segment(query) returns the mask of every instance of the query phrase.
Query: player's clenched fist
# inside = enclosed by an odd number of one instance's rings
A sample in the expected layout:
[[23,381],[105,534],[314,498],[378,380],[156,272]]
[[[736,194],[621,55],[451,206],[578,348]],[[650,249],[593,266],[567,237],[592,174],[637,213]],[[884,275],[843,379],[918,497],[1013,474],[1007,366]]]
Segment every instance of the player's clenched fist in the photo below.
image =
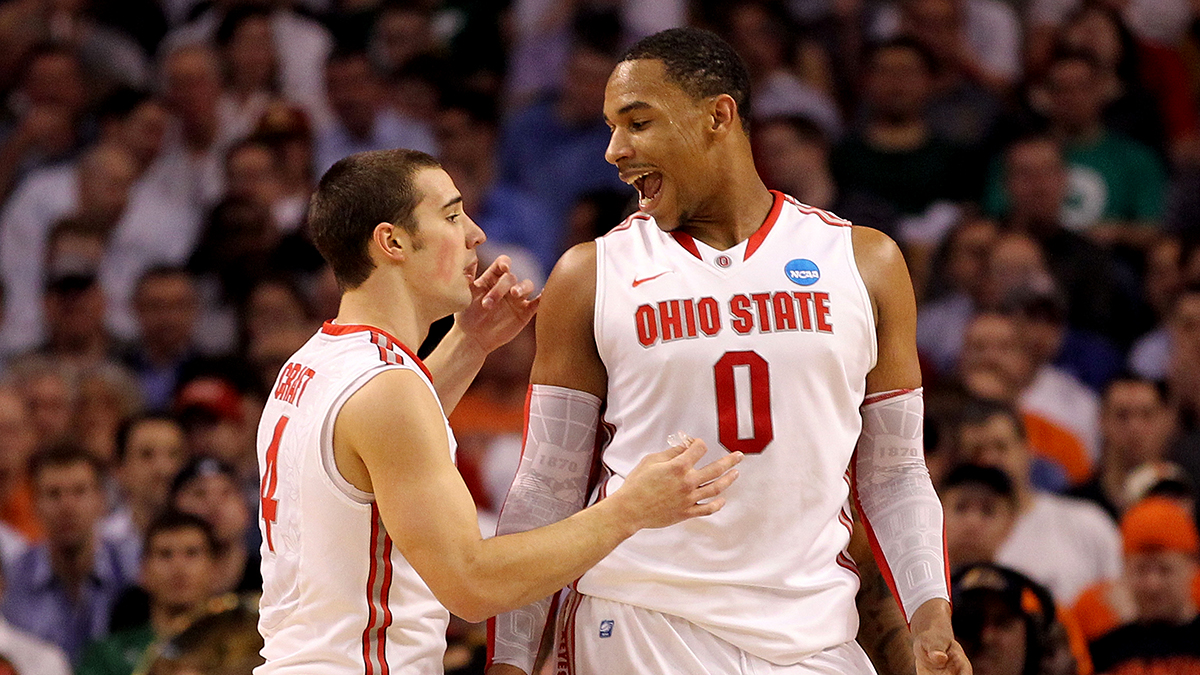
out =
[[720,495],[737,479],[738,473],[733,467],[742,460],[743,454],[737,451],[701,467],[695,466],[709,450],[702,440],[684,437],[666,450],[645,456],[631,472],[623,484],[610,498],[620,500],[629,515],[630,524],[639,528],[661,528],[695,517],[710,515],[723,507],[725,500]]

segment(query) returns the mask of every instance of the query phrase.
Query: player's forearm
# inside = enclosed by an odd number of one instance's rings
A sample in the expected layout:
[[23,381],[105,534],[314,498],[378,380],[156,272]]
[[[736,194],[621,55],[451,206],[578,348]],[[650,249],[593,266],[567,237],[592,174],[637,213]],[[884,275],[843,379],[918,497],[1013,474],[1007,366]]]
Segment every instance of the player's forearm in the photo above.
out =
[[480,542],[476,554],[463,564],[459,577],[459,594],[444,603],[450,611],[469,621],[478,621],[528,604],[546,597],[575,581],[639,528],[635,515],[615,495],[562,521],[530,531],[500,536]]
[[444,411],[448,417],[457,405],[484,363],[487,353],[459,327],[455,325],[443,338],[436,349],[424,361],[433,378],[433,383]]
[[869,657],[879,675],[911,675],[915,670],[911,640],[903,615],[876,565],[864,532],[859,524],[851,547],[851,555],[857,563],[861,584],[856,603],[860,619],[857,640]]

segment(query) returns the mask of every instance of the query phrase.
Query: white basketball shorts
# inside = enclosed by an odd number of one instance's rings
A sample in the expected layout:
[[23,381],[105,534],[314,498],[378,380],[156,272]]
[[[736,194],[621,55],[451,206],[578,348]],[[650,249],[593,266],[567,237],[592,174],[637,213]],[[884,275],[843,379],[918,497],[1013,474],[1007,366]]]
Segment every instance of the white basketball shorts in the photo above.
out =
[[555,675],[785,675],[876,675],[869,658],[854,640],[815,654],[798,664],[778,665],[748,653],[681,618],[622,603],[592,597],[569,591],[558,617],[555,652]]

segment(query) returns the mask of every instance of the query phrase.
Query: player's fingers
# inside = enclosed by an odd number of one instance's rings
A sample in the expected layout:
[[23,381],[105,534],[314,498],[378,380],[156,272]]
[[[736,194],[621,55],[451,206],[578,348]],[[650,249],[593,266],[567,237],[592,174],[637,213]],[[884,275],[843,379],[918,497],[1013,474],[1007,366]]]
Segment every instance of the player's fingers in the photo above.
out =
[[518,283],[514,284],[508,292],[510,298],[515,299],[523,299],[532,294],[534,287],[532,280],[526,279]]
[[695,465],[708,451],[707,446],[701,439],[691,439],[691,441],[672,461],[687,469],[692,469]]
[[723,492],[738,478],[739,474],[736,469],[732,469],[713,481],[704,484],[693,491],[693,499],[698,502],[710,499]]
[[948,651],[949,661],[947,665],[947,671],[959,675],[972,675],[973,669],[964,651],[958,641],[953,641]]
[[516,276],[508,272],[504,272],[489,289],[483,298],[482,303],[484,307],[489,307],[496,302],[504,298],[509,291],[517,282]]
[[525,300],[524,306],[522,310],[526,317],[530,317],[536,313],[540,304],[542,295],[540,293],[536,296]]
[[696,485],[702,485],[711,481],[724,474],[741,462],[744,457],[743,453],[739,452],[734,452],[727,455],[704,466],[694,470],[694,479]]
[[726,503],[724,497],[716,497],[710,501],[703,503],[699,503],[685,511],[685,515],[689,518],[700,517],[710,515],[719,511]]
[[509,272],[511,265],[510,257],[502,255],[497,257],[479,277],[475,280],[474,284],[477,288],[484,289],[490,288],[505,274]]

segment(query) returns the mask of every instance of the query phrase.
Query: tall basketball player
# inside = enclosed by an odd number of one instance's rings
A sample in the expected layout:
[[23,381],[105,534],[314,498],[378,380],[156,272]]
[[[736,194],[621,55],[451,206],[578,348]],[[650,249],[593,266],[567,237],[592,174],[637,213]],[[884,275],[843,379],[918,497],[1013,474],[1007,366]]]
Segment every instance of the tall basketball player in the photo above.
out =
[[[970,673],[970,666],[952,634],[940,506],[925,469],[922,445],[922,395],[915,340],[915,300],[901,253],[888,237],[766,189],[755,170],[748,133],[749,78],[737,54],[714,34],[692,29],[673,29],[645,39],[630,49],[608,80],[603,111],[612,131],[606,157],[640,194],[639,212],[606,236],[571,249],[558,263],[543,293],[527,435],[522,464],[500,517],[501,532],[520,531],[572,513],[584,503],[565,499],[572,491],[540,489],[544,464],[586,466],[601,419],[609,435],[592,498],[601,498],[626,484],[649,446],[679,427],[709,440],[709,458],[745,453],[728,507],[714,517],[634,535],[574,583],[559,612],[558,674],[873,674],[872,664],[856,642],[857,565],[849,555],[852,498],[871,536],[876,559],[910,624],[918,673]],[[549,601],[496,618],[491,673],[530,672]],[[572,418],[569,442],[539,434],[545,415]]]
[[[472,500],[453,463],[455,444],[445,418],[490,351],[515,335],[537,310],[529,282],[518,284],[501,259],[476,280],[476,247],[485,235],[464,213],[461,196],[434,158],[414,151],[396,150],[356,154],[337,163],[323,176],[311,203],[309,219],[314,241],[331,266],[343,292],[337,319],[324,325],[283,367],[261,420],[257,446],[262,475],[261,516],[264,591],[260,619],[266,662],[256,673],[441,674],[448,609],[474,622],[543,597],[576,577],[640,528],[664,526],[720,510],[724,500],[718,495],[735,479],[733,455],[698,469],[693,465],[707,450],[703,443],[684,438],[677,446],[650,455],[609,499],[553,526],[517,535],[481,540]],[[457,325],[425,366],[410,350],[423,341],[433,320],[457,312]]]

